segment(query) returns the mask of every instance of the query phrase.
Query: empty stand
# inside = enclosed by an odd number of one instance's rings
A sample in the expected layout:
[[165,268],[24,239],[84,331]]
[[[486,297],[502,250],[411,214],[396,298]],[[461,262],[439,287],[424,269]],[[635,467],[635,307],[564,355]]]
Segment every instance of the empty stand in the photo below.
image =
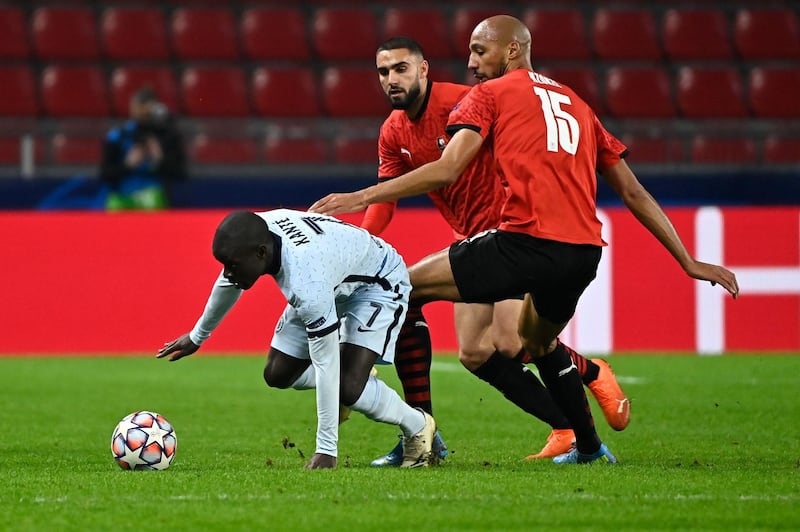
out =
[[377,74],[374,68],[341,66],[342,67],[329,67],[324,70],[322,77],[322,93],[323,107],[328,115],[337,117],[344,116],[382,116],[388,114],[391,109],[380,86]]
[[582,12],[576,8],[566,9],[528,9],[522,14],[522,19],[531,32],[532,40],[532,55],[535,63],[541,60],[588,60],[591,55],[589,44],[586,36],[587,32],[586,22]]
[[3,37],[0,40],[0,59],[27,59],[30,55],[30,47],[27,21],[24,13],[20,8],[0,6],[0,33]]
[[179,111],[177,86],[174,74],[171,68],[164,66],[119,66],[113,70],[110,80],[110,89],[113,112],[119,116],[128,116],[130,97],[138,90],[148,85],[153,89],[158,99],[174,112]]
[[181,87],[185,113],[192,116],[225,117],[247,117],[250,113],[249,98],[245,76],[242,70],[237,67],[216,67],[199,66],[185,68],[181,78]]
[[695,163],[718,164],[743,164],[756,162],[756,150],[754,140],[747,138],[710,137],[705,135],[698,135],[692,140],[691,149],[691,161]]
[[671,60],[730,59],[733,55],[730,34],[725,13],[721,10],[715,9],[670,9],[663,15],[662,28],[662,35],[665,52]]
[[800,117],[800,71],[800,65],[792,67],[756,67],[751,70],[748,77],[749,94],[751,106],[757,116],[765,118],[795,118]]
[[571,88],[587,103],[592,107],[596,114],[601,114],[606,110],[600,97],[597,75],[594,69],[587,67],[583,68],[579,67],[564,67],[562,68],[545,68],[538,71],[548,77]]
[[47,60],[95,60],[100,57],[94,12],[89,7],[40,7],[33,12],[31,20],[32,37],[36,54],[39,58]]
[[684,157],[684,150],[682,140],[675,138],[667,138],[656,136],[648,136],[628,134],[623,136],[621,140],[628,148],[629,154],[626,160],[629,164],[658,164],[671,163],[675,164],[683,162]]
[[165,17],[162,10],[157,8],[137,7],[108,7],[102,14],[100,26],[100,31],[105,55],[111,60],[165,60],[169,58],[169,46],[166,29]]
[[329,148],[327,144],[322,138],[314,137],[288,137],[276,135],[267,137],[265,141],[264,156],[267,163],[276,164],[303,164],[325,163],[330,161]]
[[73,136],[63,133],[59,133],[53,136],[51,143],[51,159],[53,163],[67,165],[99,165],[102,155],[102,137],[78,136]]
[[738,70],[732,67],[706,67],[684,66],[677,72],[676,87],[678,105],[683,115],[689,118],[737,118],[744,117],[749,114],[744,102],[742,81]]
[[669,118],[675,116],[675,108],[672,98],[669,78],[665,70],[658,68],[611,67],[607,72],[605,88],[607,108],[613,116],[624,118]]
[[227,8],[203,7],[180,7],[173,12],[171,22],[173,51],[179,60],[233,60],[239,58],[238,35],[232,11]]
[[600,8],[595,11],[591,30],[593,46],[597,56],[606,60],[659,60],[662,56],[662,50],[658,40],[656,26],[653,12],[648,9],[612,9]]
[[764,140],[763,151],[763,161],[767,163],[784,164],[795,164],[800,163],[800,136],[794,137],[784,137],[776,135],[770,135]]
[[373,164],[377,165],[378,157],[377,139],[345,136],[338,136],[334,142],[334,161],[339,163],[348,164]]
[[105,79],[101,70],[95,66],[50,65],[43,70],[40,79],[40,90],[43,108],[46,113],[53,117],[85,116],[90,117],[104,117],[109,115],[108,96]]
[[39,105],[36,95],[36,83],[33,70],[27,66],[1,66],[0,71],[0,87],[2,91],[2,98],[0,98],[0,116],[36,116],[39,112]]
[[311,34],[313,49],[321,61],[351,60],[365,61],[374,56],[378,44],[378,24],[375,13],[367,9],[353,8],[319,8],[314,11],[312,18]]
[[189,150],[191,161],[202,164],[254,164],[259,162],[259,151],[255,140],[251,137],[213,136],[206,134],[198,134],[192,140]]
[[308,61],[310,57],[310,48],[307,33],[307,22],[305,13],[297,8],[248,8],[241,15],[240,32],[243,52],[249,58],[259,60],[279,60]]
[[413,38],[422,46],[426,58],[431,60],[444,59],[450,59],[452,54],[447,20],[443,10],[436,8],[389,8],[384,12],[382,34],[384,39],[400,36],[405,36]]
[[469,45],[472,32],[477,24],[483,20],[492,16],[500,14],[496,9],[477,8],[469,7],[457,7],[454,13],[452,21],[451,41],[450,45],[455,57],[462,58],[466,62],[469,52]]
[[255,109],[261,116],[286,116],[313,117],[320,114],[320,106],[315,77],[311,69],[302,67],[268,68],[261,67],[255,70],[252,75],[251,92]]
[[[0,136],[0,165],[19,165],[21,162],[21,156],[22,150],[21,141],[22,133],[18,136]],[[34,136],[33,140],[34,158],[35,163],[41,163],[44,159],[44,149],[43,144],[40,138]]]
[[737,12],[734,25],[734,42],[741,57],[747,60],[768,59],[800,59],[800,25],[797,14],[793,10],[788,9],[742,9]]

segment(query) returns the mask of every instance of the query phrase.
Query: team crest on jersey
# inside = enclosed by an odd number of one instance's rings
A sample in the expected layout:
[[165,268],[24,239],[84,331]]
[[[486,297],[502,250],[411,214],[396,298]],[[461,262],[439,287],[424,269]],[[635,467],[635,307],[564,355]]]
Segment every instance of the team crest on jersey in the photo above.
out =
[[436,141],[437,142],[437,146],[441,152],[444,150],[446,146],[446,142],[445,137],[441,136],[439,137],[438,137]]

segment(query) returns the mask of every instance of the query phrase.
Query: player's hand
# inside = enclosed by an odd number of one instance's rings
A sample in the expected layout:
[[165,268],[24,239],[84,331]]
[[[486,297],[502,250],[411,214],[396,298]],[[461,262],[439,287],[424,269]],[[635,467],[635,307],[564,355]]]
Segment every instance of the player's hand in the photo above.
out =
[[309,461],[305,464],[305,469],[331,469],[336,468],[337,464],[337,458],[329,455],[319,453],[315,453]]
[[191,341],[188,333],[170,342],[165,343],[163,347],[158,352],[155,358],[163,358],[169,355],[168,361],[175,361],[192,354],[198,350],[200,346]]
[[144,161],[146,154],[144,148],[140,144],[136,144],[131,147],[127,154],[125,158],[125,166],[129,168],[134,168],[140,165]]
[[739,286],[735,274],[722,266],[696,261],[686,269],[686,273],[691,277],[696,279],[709,281],[713,285],[719,284],[724,288],[732,295],[734,299],[738,298],[739,292]]
[[369,205],[364,199],[364,195],[362,191],[358,191],[351,193],[336,193],[330,194],[317,201],[309,208],[309,212],[332,216],[337,214],[355,212],[363,210]]

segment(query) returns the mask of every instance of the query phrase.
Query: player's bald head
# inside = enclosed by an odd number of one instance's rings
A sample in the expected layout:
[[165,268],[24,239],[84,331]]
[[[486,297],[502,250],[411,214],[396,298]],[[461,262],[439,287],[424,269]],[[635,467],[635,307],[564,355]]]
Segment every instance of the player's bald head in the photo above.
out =
[[267,241],[268,229],[265,221],[253,212],[247,211],[234,211],[225,217],[219,225],[215,233],[212,245],[212,249],[215,256],[221,253],[227,255],[243,250],[256,248]]
[[530,58],[530,52],[531,36],[529,30],[521,20],[509,15],[496,15],[483,20],[475,28],[472,33],[472,40],[476,39],[487,42],[494,42],[501,46],[506,46],[513,42],[519,43],[521,54],[525,57]]

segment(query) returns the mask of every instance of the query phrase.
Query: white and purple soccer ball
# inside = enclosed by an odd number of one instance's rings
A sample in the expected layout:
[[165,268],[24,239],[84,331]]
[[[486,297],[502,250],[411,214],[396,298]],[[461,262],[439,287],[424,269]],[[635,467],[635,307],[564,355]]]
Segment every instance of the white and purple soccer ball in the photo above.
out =
[[124,417],[117,425],[113,433],[111,444],[112,455],[121,468],[128,470],[163,470],[168,468],[174,458],[177,447],[177,437],[173,427],[169,421],[160,414],[149,411],[136,411]]

